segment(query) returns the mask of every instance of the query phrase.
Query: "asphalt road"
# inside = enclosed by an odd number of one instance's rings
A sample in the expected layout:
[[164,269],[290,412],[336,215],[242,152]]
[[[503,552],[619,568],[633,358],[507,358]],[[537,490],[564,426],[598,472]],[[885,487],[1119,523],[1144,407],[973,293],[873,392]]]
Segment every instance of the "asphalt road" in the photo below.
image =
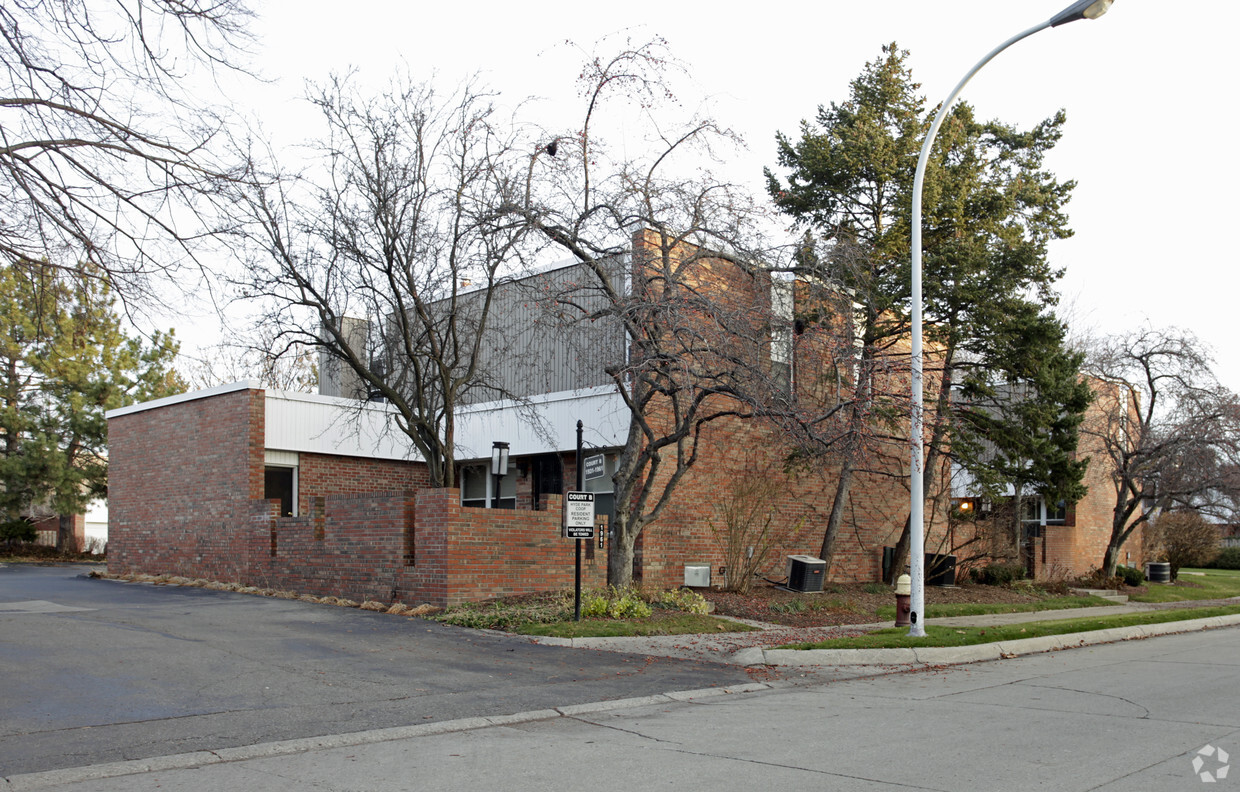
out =
[[638,792],[649,789],[782,790],[884,792],[976,790],[1114,792],[1157,790],[1225,790],[1240,783],[1240,628],[1232,627],[883,676],[794,684],[786,680],[528,712],[505,718],[482,718],[302,740],[7,777],[3,788],[18,792],[215,792],[222,790],[365,792],[588,789],[592,792]]
[[0,566],[0,776],[276,741],[522,711],[751,681],[743,667],[537,645],[522,639],[454,628],[418,619],[225,592],[89,579],[86,567]]

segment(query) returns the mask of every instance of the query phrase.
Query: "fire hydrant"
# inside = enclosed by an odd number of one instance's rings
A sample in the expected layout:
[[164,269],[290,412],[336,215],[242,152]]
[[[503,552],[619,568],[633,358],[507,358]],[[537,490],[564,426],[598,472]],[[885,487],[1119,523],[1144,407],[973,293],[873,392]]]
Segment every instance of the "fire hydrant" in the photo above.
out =
[[896,605],[896,627],[902,627],[911,626],[910,617],[911,607],[910,603],[911,591],[911,579],[908,574],[898,576],[895,589]]

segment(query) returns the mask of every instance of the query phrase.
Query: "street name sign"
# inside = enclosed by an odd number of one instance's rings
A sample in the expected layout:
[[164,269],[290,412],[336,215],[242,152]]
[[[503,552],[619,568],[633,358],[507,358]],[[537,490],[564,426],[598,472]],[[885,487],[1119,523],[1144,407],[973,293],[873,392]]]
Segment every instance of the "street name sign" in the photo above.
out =
[[585,457],[583,466],[584,480],[589,481],[602,478],[605,474],[605,456],[601,454]]

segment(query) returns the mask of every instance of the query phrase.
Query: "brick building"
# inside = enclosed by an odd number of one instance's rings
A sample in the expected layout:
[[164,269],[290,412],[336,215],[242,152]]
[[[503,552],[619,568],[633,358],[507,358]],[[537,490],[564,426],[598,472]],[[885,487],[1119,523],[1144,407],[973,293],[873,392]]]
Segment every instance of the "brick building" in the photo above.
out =
[[[1075,503],[1052,503],[1036,493],[1024,493],[1019,521],[1014,520],[1012,508],[1001,499],[993,503],[972,491],[968,476],[956,471],[952,483],[953,505],[953,537],[958,548],[969,547],[960,555],[979,554],[1024,565],[1028,576],[1038,579],[1062,579],[1082,576],[1102,566],[1112,529],[1116,494],[1110,457],[1095,434],[1081,432],[1076,456],[1090,460],[1082,483],[1087,487],[1087,494]],[[1138,529],[1121,547],[1119,564],[1141,569],[1145,561],[1144,532]],[[1096,398],[1085,414],[1085,423],[1096,427],[1105,422],[1107,410],[1135,410],[1130,402],[1108,398]],[[1090,384],[1096,395],[1100,390],[1110,393],[1114,388],[1094,379]],[[1006,495],[1013,495],[1010,484]]]
[[[541,295],[576,288],[575,303],[589,306],[579,265],[554,269],[508,285],[495,295],[491,382],[521,402],[479,399],[458,411],[455,431],[460,489],[429,490],[427,469],[395,427],[394,412],[387,404],[346,397],[364,395],[347,374],[323,364],[319,395],[266,391],[254,382],[240,383],[127,407],[109,413],[110,571],[183,574],[358,599],[443,604],[569,586],[573,578],[573,543],[559,536],[562,496],[575,482],[575,427],[581,419],[593,475],[585,483],[604,522],[614,514],[613,472],[630,433],[631,414],[606,369],[630,349],[621,324],[603,319],[578,332],[548,319]],[[835,487],[836,470],[829,461],[787,471],[792,447],[776,421],[722,417],[698,428],[696,463],[684,474],[667,509],[645,529],[636,547],[635,580],[661,588],[684,583],[686,565],[708,565],[715,576],[725,573],[716,506],[749,479],[777,481],[766,512],[771,516],[770,551],[761,575],[782,580],[786,554],[817,555]],[[768,312],[746,337],[719,341],[731,359],[746,357],[768,372],[771,384],[802,400],[830,398],[832,386],[811,375],[835,355],[835,383],[846,381],[851,345],[830,352],[821,338],[793,326],[794,305],[809,292],[711,260],[695,283],[762,306]],[[856,476],[829,575],[839,581],[879,580],[884,547],[895,544],[907,515],[906,459],[875,458]],[[951,552],[953,538],[945,497],[928,505],[927,551]],[[584,575],[588,586],[605,582],[607,548],[587,542]],[[489,472],[490,450],[496,440],[509,444],[508,472],[497,481]],[[895,369],[886,388],[899,392],[904,375]],[[629,259],[615,260],[618,284]]]

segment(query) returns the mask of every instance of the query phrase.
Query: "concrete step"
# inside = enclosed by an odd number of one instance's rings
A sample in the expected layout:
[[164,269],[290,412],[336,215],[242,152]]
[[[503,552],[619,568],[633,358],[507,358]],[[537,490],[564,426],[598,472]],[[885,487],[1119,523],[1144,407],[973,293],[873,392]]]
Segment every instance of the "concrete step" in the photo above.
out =
[[1079,596],[1095,596],[1118,604],[1123,603],[1127,603],[1129,599],[1128,595],[1122,595],[1115,591],[1083,588],[1073,588],[1069,590],[1071,594]]

